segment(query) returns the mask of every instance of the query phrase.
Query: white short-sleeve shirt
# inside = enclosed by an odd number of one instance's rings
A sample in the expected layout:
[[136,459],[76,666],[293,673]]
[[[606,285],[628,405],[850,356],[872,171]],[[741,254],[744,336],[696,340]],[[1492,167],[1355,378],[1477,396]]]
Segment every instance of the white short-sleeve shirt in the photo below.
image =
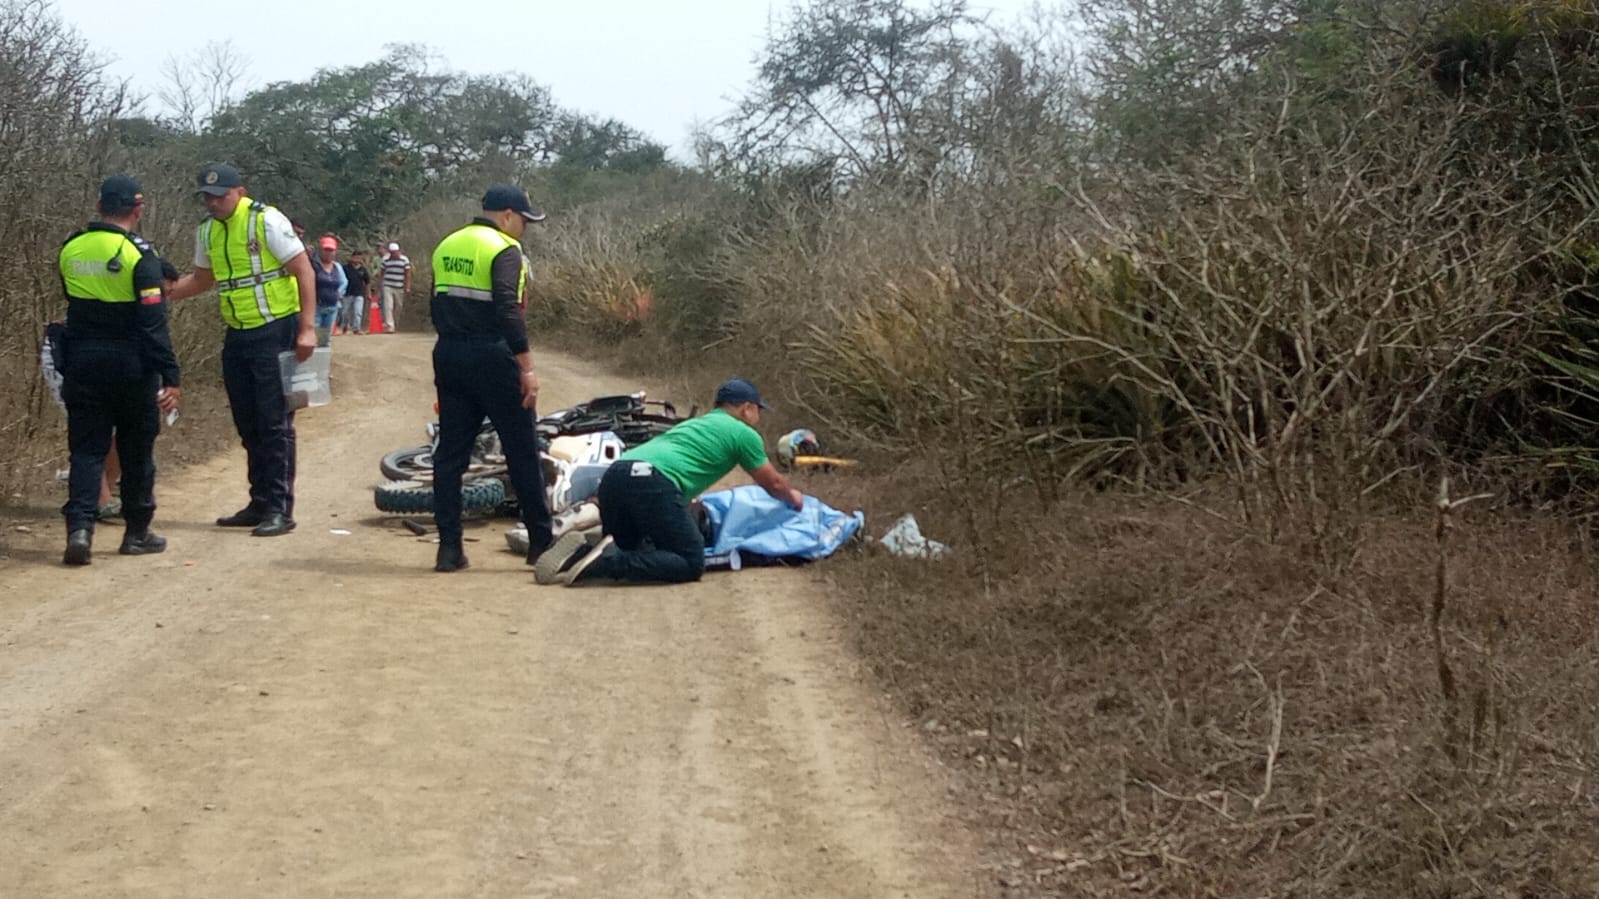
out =
[[[275,208],[269,207],[260,215],[267,247],[280,261],[285,262],[306,251],[305,245],[297,238],[288,217]],[[198,228],[194,263],[196,268],[208,269],[212,267],[208,250],[210,230],[210,218]]]

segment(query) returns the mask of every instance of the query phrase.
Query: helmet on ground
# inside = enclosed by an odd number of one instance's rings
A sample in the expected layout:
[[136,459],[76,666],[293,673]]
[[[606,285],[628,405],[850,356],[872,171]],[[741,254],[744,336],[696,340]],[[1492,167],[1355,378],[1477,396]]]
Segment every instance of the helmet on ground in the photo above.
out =
[[815,433],[807,429],[796,429],[778,438],[776,449],[776,458],[779,466],[786,469],[792,468],[796,455],[813,455],[819,453],[820,447]]

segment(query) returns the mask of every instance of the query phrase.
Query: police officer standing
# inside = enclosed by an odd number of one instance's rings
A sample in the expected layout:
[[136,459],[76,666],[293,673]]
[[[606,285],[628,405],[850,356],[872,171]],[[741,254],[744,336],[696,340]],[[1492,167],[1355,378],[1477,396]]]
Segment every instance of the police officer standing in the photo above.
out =
[[69,537],[62,562],[72,565],[89,565],[103,465],[114,436],[121,467],[122,510],[126,528],[119,552],[125,555],[157,554],[165,549],[165,539],[149,530],[155,510],[153,445],[159,430],[159,414],[177,409],[180,395],[180,370],[170,337],[161,258],[135,231],[142,217],[145,202],[138,182],[120,174],[103,182],[98,206],[101,218],[67,240],[59,254],[59,271],[68,301],[66,354],[62,394],[67,409],[70,457],[69,498],[63,509]]
[[223,377],[236,429],[247,452],[250,500],[244,509],[216,520],[219,527],[253,527],[252,535],[264,537],[286,534],[295,528],[293,516],[296,439],[292,412],[286,407],[278,354],[290,350],[303,363],[317,347],[313,316],[316,308],[315,279],[306,250],[286,216],[277,209],[247,197],[239,171],[227,164],[210,164],[199,173],[198,188],[210,217],[198,227],[194,271],[180,279],[170,291],[172,299],[184,299],[216,286],[227,330],[222,353]]
[[498,432],[530,542],[526,560],[531,565],[551,542],[551,522],[545,499],[534,414],[539,385],[530,354],[523,311],[526,263],[519,242],[528,223],[542,221],[545,215],[532,207],[524,190],[509,184],[489,187],[481,203],[484,215],[444,238],[433,253],[432,321],[438,336],[433,355],[441,430],[434,460],[434,511],[440,539],[435,569],[446,573],[469,566],[462,548],[462,480],[479,427],[486,415]]

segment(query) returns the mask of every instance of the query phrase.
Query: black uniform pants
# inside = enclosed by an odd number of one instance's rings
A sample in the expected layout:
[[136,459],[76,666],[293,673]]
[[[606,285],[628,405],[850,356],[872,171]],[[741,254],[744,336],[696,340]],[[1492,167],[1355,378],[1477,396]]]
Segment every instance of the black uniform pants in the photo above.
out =
[[68,412],[68,436],[70,457],[69,498],[62,510],[68,531],[94,529],[105,459],[114,436],[123,473],[120,486],[123,515],[129,533],[147,531],[156,507],[153,492],[155,470],[153,447],[159,428],[159,412],[155,397],[160,387],[159,376],[146,370],[137,345],[132,342],[100,341],[75,341],[70,348],[61,392]]
[[434,458],[434,515],[441,543],[459,543],[462,537],[462,478],[470,462],[471,452],[484,418],[488,418],[499,435],[511,481],[534,549],[551,542],[551,524],[535,427],[535,412],[522,407],[520,367],[503,339],[441,336],[434,347],[433,359],[439,407],[439,436]]
[[293,518],[296,439],[292,413],[287,407],[283,392],[279,353],[293,350],[299,327],[297,313],[251,330],[228,329],[222,352],[223,378],[235,427],[247,455],[250,507],[263,514],[278,513]]
[[704,539],[678,486],[647,463],[625,460],[612,463],[600,481],[597,495],[603,532],[613,538],[616,546],[586,569],[585,576],[627,581],[680,583],[700,580],[704,570]]

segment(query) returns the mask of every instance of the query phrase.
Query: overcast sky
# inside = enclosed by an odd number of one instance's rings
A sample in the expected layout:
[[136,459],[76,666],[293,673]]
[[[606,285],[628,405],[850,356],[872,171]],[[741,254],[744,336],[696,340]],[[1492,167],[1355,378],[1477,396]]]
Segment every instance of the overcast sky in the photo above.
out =
[[[433,49],[453,69],[477,73],[520,71],[549,87],[557,104],[602,117],[616,117],[683,155],[691,127],[724,115],[754,74],[752,60],[763,45],[769,22],[792,6],[787,0],[563,0],[491,5],[408,0],[356,4],[307,0],[280,0],[240,5],[198,0],[166,0],[137,14],[124,0],[54,0],[58,12],[108,61],[111,74],[130,80],[137,92],[154,96],[166,55],[229,39],[249,57],[252,86],[307,79],[318,68],[360,64],[381,57],[385,43],[422,43]],[[969,8],[997,25],[1009,25],[1031,8],[1036,0],[971,0]]]

